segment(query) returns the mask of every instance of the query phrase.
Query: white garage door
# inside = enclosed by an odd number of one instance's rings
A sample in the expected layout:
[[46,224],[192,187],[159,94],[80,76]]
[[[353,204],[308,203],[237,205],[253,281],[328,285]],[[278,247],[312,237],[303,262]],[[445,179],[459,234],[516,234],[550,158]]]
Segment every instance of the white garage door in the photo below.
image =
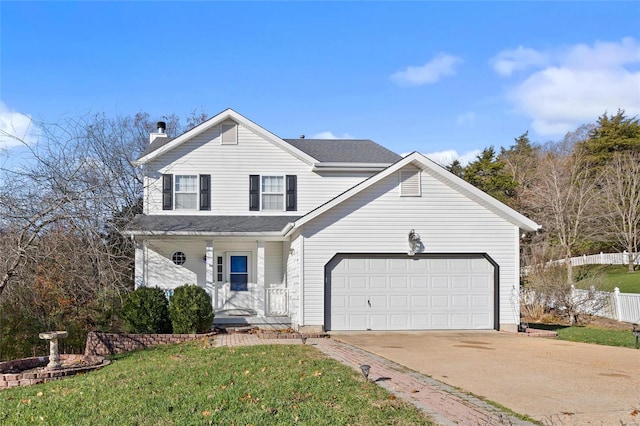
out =
[[335,259],[329,264],[327,330],[371,330],[494,329],[494,266],[484,257],[452,258],[426,258],[349,256]]

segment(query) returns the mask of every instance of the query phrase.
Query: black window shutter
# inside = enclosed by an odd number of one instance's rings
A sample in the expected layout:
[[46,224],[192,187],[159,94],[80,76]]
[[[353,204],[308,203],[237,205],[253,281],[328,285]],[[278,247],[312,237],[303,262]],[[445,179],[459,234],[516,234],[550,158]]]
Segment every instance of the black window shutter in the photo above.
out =
[[211,190],[210,186],[211,180],[211,175],[200,175],[200,210],[211,210]]
[[297,175],[286,175],[286,211],[297,211]]
[[250,175],[249,201],[249,211],[259,211],[260,205],[259,201],[260,193],[260,179],[259,175]]
[[162,174],[163,183],[162,181],[163,206],[163,210],[173,210],[173,174]]

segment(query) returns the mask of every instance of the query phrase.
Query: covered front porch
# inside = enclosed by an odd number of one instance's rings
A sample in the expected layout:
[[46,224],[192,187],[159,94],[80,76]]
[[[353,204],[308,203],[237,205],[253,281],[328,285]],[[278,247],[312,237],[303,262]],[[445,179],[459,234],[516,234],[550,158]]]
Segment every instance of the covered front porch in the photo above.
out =
[[196,284],[206,289],[210,295],[215,316],[215,324],[290,324],[290,291],[287,286],[286,263],[290,255],[287,241],[281,241],[229,238],[210,239],[163,237],[138,239],[136,250],[136,288],[142,286],[157,287],[163,289],[169,298],[177,287],[187,284]]
[[289,325],[294,320],[297,294],[295,282],[297,277],[298,253],[291,249],[289,240],[282,231],[297,217],[287,216],[189,216],[167,215],[140,215],[135,218],[128,233],[136,240],[135,265],[135,287],[147,286],[162,288],[170,298],[174,289],[185,284],[196,284],[206,289],[211,296],[216,324],[276,324]]

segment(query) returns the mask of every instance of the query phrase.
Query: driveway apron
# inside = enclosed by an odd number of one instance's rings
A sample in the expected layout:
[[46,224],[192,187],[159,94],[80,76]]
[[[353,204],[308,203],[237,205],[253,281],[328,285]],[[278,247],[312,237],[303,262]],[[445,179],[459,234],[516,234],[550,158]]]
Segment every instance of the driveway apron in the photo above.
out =
[[464,332],[436,332],[332,332],[332,338],[375,354],[443,382],[505,406],[520,414],[524,414],[545,424],[600,425],[640,424],[640,350],[570,342],[554,339],[529,337],[518,334],[492,331]]

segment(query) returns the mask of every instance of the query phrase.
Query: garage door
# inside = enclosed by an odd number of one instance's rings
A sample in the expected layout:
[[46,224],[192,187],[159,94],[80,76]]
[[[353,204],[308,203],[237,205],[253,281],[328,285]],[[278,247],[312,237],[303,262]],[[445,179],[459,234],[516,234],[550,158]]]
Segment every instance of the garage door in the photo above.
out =
[[494,329],[494,266],[482,255],[440,257],[376,256],[345,256],[335,257],[327,267],[327,278],[326,328],[330,330],[367,330]]

